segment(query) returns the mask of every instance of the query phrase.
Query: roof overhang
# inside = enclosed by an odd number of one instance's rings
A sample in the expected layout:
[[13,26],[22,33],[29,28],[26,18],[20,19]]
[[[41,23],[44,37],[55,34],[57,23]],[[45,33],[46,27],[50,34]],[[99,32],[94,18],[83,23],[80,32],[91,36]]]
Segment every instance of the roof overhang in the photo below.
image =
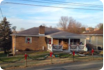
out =
[[100,36],[102,35],[103,37],[103,34],[81,34],[84,35],[92,35],[90,36],[94,35],[92,36],[96,35],[94,36],[99,35],[97,36],[101,35]]
[[15,34],[11,34],[11,36],[38,36],[36,37],[42,36],[46,36],[44,35],[31,35],[21,34],[23,35]]
[[79,39],[83,38],[83,39],[87,37],[85,36],[54,36],[46,35],[46,37],[51,38],[70,38]]

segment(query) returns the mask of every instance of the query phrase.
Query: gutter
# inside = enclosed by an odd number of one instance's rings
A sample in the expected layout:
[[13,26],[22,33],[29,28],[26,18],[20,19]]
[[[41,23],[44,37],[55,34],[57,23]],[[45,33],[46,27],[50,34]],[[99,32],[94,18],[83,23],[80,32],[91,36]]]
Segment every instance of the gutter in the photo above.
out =
[[55,38],[76,38],[77,39],[82,38],[86,38],[86,36],[79,36],[81,37],[77,36],[56,36],[46,35],[46,37],[52,38],[50,37]]
[[104,35],[102,34],[80,34],[83,35]]
[[23,35],[11,34],[11,36],[38,36],[36,37],[42,36],[46,36],[44,35],[24,35],[26,34]]

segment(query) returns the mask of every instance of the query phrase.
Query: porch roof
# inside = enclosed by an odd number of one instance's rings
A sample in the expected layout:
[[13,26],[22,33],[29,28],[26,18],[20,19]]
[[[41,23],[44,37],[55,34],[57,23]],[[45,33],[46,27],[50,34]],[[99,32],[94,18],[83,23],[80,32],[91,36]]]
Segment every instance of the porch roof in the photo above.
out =
[[58,32],[47,35],[48,36],[50,36],[54,38],[86,38],[86,36],[84,35],[71,33],[63,31]]

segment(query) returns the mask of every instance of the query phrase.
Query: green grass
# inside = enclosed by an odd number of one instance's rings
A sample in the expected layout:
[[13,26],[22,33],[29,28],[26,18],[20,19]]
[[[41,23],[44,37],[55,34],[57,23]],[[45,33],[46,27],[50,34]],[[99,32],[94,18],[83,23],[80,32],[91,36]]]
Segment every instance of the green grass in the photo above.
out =
[[49,54],[40,54],[42,55],[30,56],[27,58],[35,60],[42,59],[46,59],[48,55]]
[[[20,66],[25,66],[25,60],[23,61],[24,58],[22,58],[22,60],[19,62],[17,60],[21,58],[20,56],[19,57],[16,56],[16,57],[8,57],[6,58],[4,57],[4,58],[2,58],[4,60],[8,62],[8,61],[17,61],[17,62],[14,62],[14,63],[4,63],[4,64],[1,64],[1,66],[2,68],[6,69],[6,68],[11,68],[11,67],[20,67]],[[56,58],[53,58],[53,60],[54,62],[53,63],[56,63],[57,61],[59,61],[59,62],[65,62],[65,61],[73,61],[73,55],[72,54],[66,54],[67,53],[57,54],[57,55],[60,55],[61,57],[63,57],[63,58],[60,58],[58,57],[58,60]],[[44,61],[44,60],[41,61],[40,60],[38,61],[38,60],[30,60],[30,58],[28,58],[28,66],[30,66],[35,64],[40,64],[41,65],[42,63],[48,63],[50,61],[50,59],[48,59]],[[81,56],[75,55],[74,61],[83,61],[83,60],[89,60],[93,58],[91,56],[84,56],[84,57],[80,57]],[[46,56],[46,54],[40,54],[40,55],[36,55],[34,56],[34,55],[32,55],[30,56],[31,58],[36,59],[37,58],[45,57]],[[96,58],[94,58],[94,61],[95,59],[102,58],[102,57],[96,57]],[[64,58],[64,57],[67,57],[67,58]],[[49,55],[49,54],[48,55]],[[67,56],[68,56],[68,57]],[[55,60],[55,61],[54,60]],[[47,61],[47,62],[46,62]],[[50,63],[51,63],[51,62]]]
[[45,51],[41,51],[39,52],[35,52],[27,54],[30,55],[38,55],[45,54],[49,54],[49,52]]
[[57,54],[53,54],[57,57],[64,58],[67,58],[71,56],[71,54],[65,53],[61,53]]
[[22,57],[8,57],[10,58],[6,57],[8,58],[0,58],[0,61],[3,62],[14,62],[19,61],[24,58]]
[[[0,52],[0,57],[3,57],[1,58],[0,59],[0,63],[5,62],[10,62],[21,61],[19,60],[24,59],[24,55],[17,55],[9,57],[7,57],[7,55],[2,52]],[[48,53],[50,52],[38,52],[34,53],[28,54],[29,55],[28,59],[38,60],[39,59],[46,59],[46,55],[50,54]]]
[[[0,62],[0,63],[5,62],[13,62],[18,61],[24,59],[24,55],[17,55],[9,57],[7,57],[7,55],[3,53],[3,51],[0,52],[0,57],[3,57],[1,58],[0,59],[1,59]],[[30,59],[35,60],[42,60],[46,59],[46,56],[50,56],[49,52],[45,51],[38,51],[40,52],[35,52],[27,54],[29,55],[28,60],[32,60]],[[57,54],[52,54],[54,55],[58,58],[68,58],[72,59],[73,57],[73,55],[72,54],[64,53],[61,53]],[[78,56],[80,55],[75,55],[75,59],[85,59],[86,58],[87,60],[86,56],[84,56],[85,58]]]

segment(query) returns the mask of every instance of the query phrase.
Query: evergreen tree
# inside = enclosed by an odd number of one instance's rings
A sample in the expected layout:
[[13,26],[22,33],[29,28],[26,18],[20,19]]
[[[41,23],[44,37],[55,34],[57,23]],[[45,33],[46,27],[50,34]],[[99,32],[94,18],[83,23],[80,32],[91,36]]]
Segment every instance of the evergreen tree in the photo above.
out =
[[5,54],[7,53],[7,51],[11,49],[11,44],[12,40],[10,34],[12,33],[10,27],[10,25],[6,18],[7,17],[4,17],[0,24],[0,45],[3,49]]

